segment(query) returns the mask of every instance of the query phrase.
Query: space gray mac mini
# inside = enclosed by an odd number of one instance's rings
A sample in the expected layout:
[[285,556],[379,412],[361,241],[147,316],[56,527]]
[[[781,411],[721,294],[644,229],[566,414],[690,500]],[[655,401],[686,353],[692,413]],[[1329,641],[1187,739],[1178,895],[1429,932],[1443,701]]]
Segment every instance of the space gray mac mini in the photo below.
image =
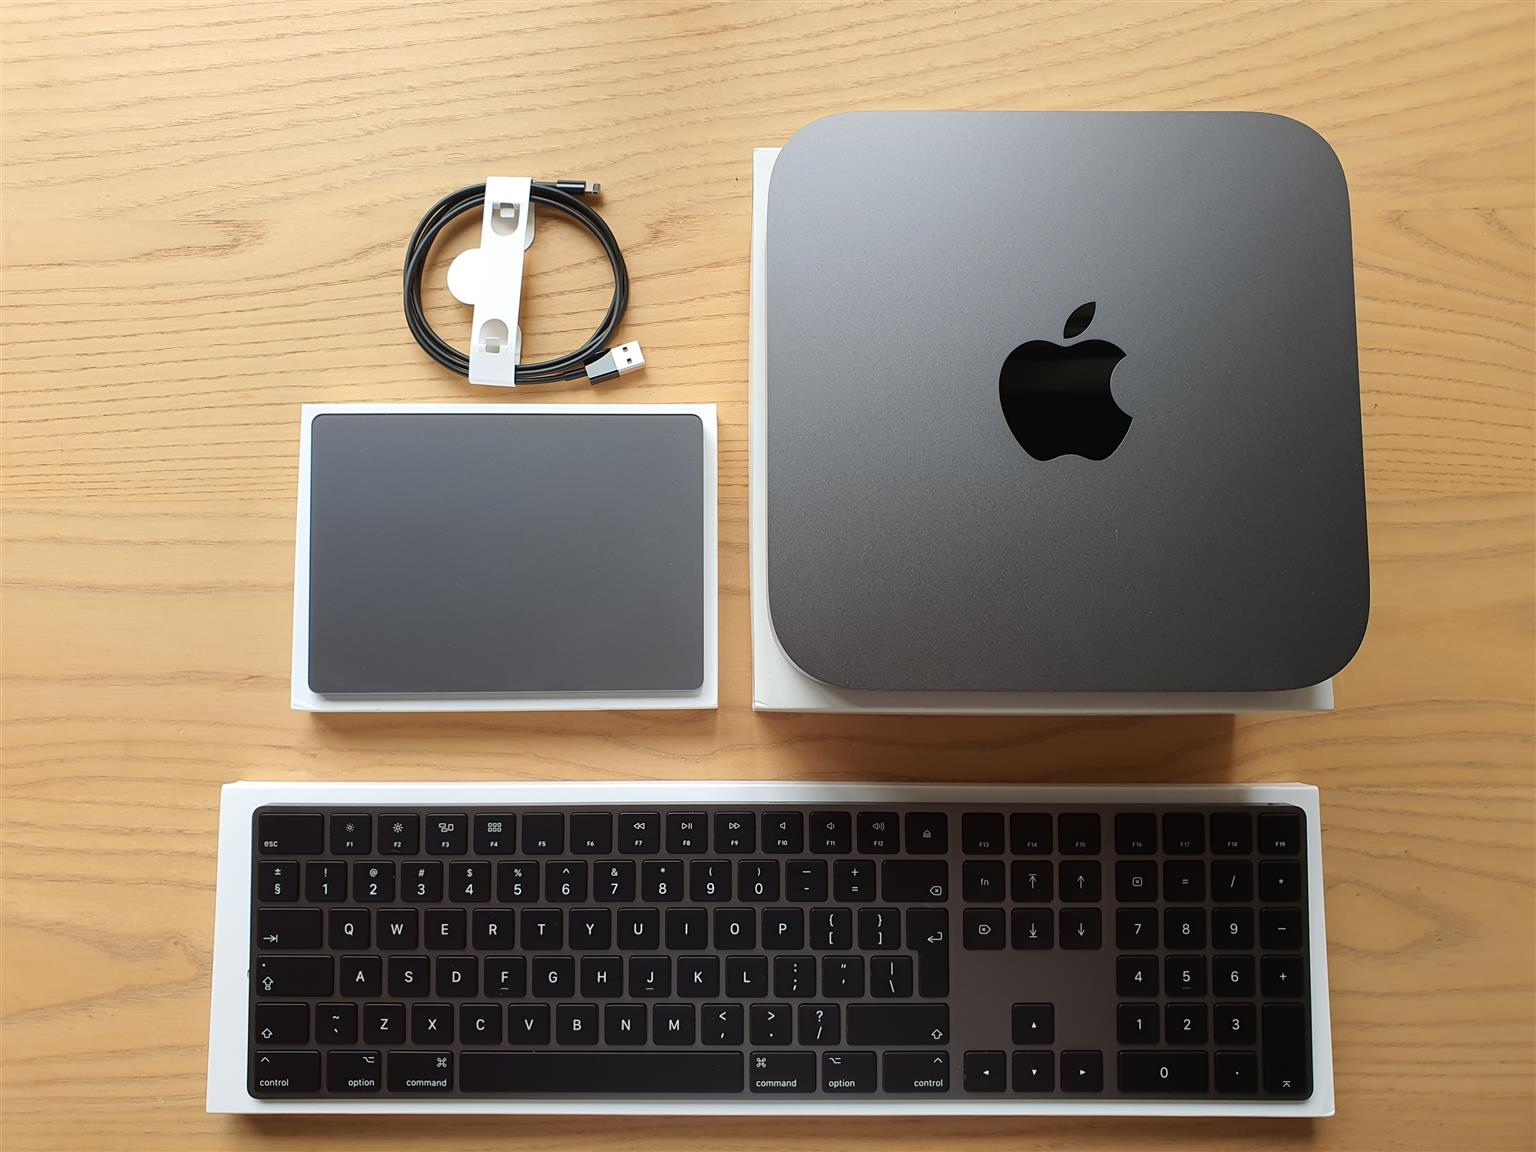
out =
[[1348,192],[1338,158],[1314,131],[1286,117],[1244,113],[867,112],[833,116],[804,127],[783,149],[758,151],[752,281],[752,550],[755,705],[761,709],[923,712],[1225,712],[1331,708],[1333,678],[1361,644],[1369,609],[1368,559]]

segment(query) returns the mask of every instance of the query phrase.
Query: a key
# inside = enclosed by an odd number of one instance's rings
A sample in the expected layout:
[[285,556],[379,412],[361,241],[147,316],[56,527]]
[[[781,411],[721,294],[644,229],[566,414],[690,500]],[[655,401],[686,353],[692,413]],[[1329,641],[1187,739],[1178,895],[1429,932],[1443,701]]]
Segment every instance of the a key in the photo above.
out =
[[[1284,950],[1297,949],[1302,946],[1302,923],[1299,908],[1261,908],[1259,915],[1259,937],[1261,947],[1267,950]],[[1248,945],[1234,944],[1235,947],[1251,946],[1251,933]]]
[[1011,1010],[1012,1042],[1016,1045],[1042,1044],[1050,1045],[1055,1042],[1054,1019],[1054,1005],[1049,1003],[1014,1003]]
[[329,1051],[326,1056],[326,1080],[328,1090],[335,1093],[373,1093],[381,1090],[383,1079],[383,1066],[382,1055],[376,1051]]
[[1012,1073],[1013,1091],[1020,1093],[1048,1093],[1053,1091],[1055,1082],[1054,1067],[1054,1054],[1049,1051],[1032,1051],[1023,1050],[1012,1053]]
[[[1164,897],[1170,901],[1199,901],[1205,898],[1205,866],[1200,860],[1169,860],[1164,863],[1163,875]],[[1222,892],[1215,892],[1216,897],[1224,899],[1235,899],[1239,898]]]
[[675,951],[697,951],[707,947],[708,925],[707,910],[690,908],[668,908],[665,913],[665,940],[667,949]]
[[441,861],[426,861],[401,864],[401,899],[412,902],[427,903],[437,903],[443,899],[443,866]]
[[944,1093],[950,1091],[948,1052],[920,1051],[888,1051],[884,1053],[882,1082],[886,1092],[901,1094]]
[[1129,1094],[1163,1094],[1198,1095],[1208,1091],[1207,1055],[1203,1052],[1121,1052],[1118,1056],[1118,1080],[1120,1091]]
[[861,997],[865,991],[865,977],[864,958],[860,956],[829,956],[822,959],[821,980],[822,995],[829,997],[850,998]]
[[713,947],[718,950],[753,950],[756,944],[756,912],[745,908],[716,908],[713,917]]
[[1061,900],[1065,902],[1096,902],[1101,899],[1102,891],[1101,869],[1098,861],[1084,861],[1080,862],[1064,861],[1061,866],[1059,884]]
[[479,856],[509,855],[516,850],[516,818],[514,813],[482,813],[476,815],[472,822],[472,841],[474,852]]
[[316,950],[322,947],[322,911],[314,908],[259,908],[256,914],[256,944],[261,949],[283,949]]
[[876,1090],[877,1068],[876,1052],[871,1051],[839,1051],[823,1053],[821,1063],[821,1089],[826,1094],[856,1094],[871,1093]]
[[430,972],[428,960],[423,956],[390,956],[387,961],[386,984],[388,996],[399,998],[416,998],[430,995]]
[[968,902],[1000,902],[1005,899],[1005,869],[1002,861],[986,860],[965,860],[962,865],[962,896]]
[[310,1038],[309,1020],[310,1008],[308,1004],[280,1003],[258,1003],[254,1008],[253,1033],[256,1044],[263,1046],[271,1045],[286,1046],[307,1044]]
[[373,997],[383,994],[383,963],[381,957],[347,955],[340,958],[340,994],[357,998]]
[[826,860],[794,860],[786,863],[784,893],[787,900],[802,903],[818,903],[828,899],[828,872]]
[[1121,904],[1150,902],[1157,900],[1157,869],[1154,860],[1122,860],[1116,862],[1116,898]]
[[1166,994],[1175,997],[1196,997],[1205,995],[1205,958],[1199,955],[1170,955],[1165,958],[1165,980]]
[[732,854],[749,854],[756,850],[755,822],[750,813],[729,812],[716,814],[714,821],[714,843],[716,852]]
[[1025,813],[1013,813],[1010,817],[1010,839],[1013,855],[1050,855],[1053,842],[1051,816],[1047,813]]
[[914,908],[907,912],[907,948],[916,954],[918,965],[917,987],[919,996],[925,998],[941,998],[949,995],[950,981],[948,926],[948,912],[942,909]]
[[850,949],[853,945],[852,914],[850,910],[839,908],[818,908],[812,910],[810,916],[810,947],[817,950],[837,951]]
[[1116,852],[1124,856],[1149,855],[1155,853],[1157,844],[1157,821],[1155,813],[1118,813],[1114,819]]
[[1159,1041],[1158,1009],[1156,1004],[1140,1003],[1122,1003],[1117,1006],[1117,1039],[1120,1044],[1133,1045],[1154,1045]]
[[523,950],[555,951],[563,947],[563,923],[561,914],[557,911],[542,909],[525,909],[521,912],[519,928]]
[[754,1045],[787,1045],[791,1043],[792,1023],[790,1005],[778,1003],[758,1003],[750,1005],[750,1043]]
[[264,855],[311,856],[320,854],[323,849],[323,819],[321,815],[280,812],[263,812],[257,818],[257,841],[260,852]]
[[[448,899],[457,902],[484,902],[490,900],[491,890],[490,862],[480,861],[453,861],[448,866]],[[585,865],[582,869],[582,879],[585,880]]]
[[1001,855],[1004,850],[1005,821],[1002,813],[988,812],[969,812],[961,815],[961,835],[962,851],[967,855]]
[[1034,903],[1047,902],[1052,899],[1052,885],[1053,871],[1050,861],[1013,860],[1011,867],[1011,885],[1013,901],[1021,903]]
[[1006,1090],[1006,1054],[1001,1051],[966,1051],[963,1058],[963,1086],[965,1091],[975,1093],[1001,1092]]
[[465,998],[477,995],[478,989],[476,960],[472,957],[437,957],[435,978],[438,995]]
[[657,1046],[691,1046],[695,1041],[695,1007],[690,1004],[664,1004],[655,1006],[653,1014],[652,1039]]
[[857,902],[874,900],[875,891],[875,861],[860,859],[850,859],[833,861],[833,899],[843,902]]
[[1062,948],[1082,950],[1099,949],[1102,945],[1102,927],[1100,910],[1096,908],[1069,908],[1061,909],[1059,917],[1059,937]]
[[506,1026],[507,1045],[519,1046],[543,1046],[551,1043],[552,1035],[550,1006],[546,1004],[530,1005],[512,1005],[508,1007]]
[[1212,992],[1218,996],[1243,997],[1253,996],[1254,991],[1254,957],[1247,955],[1237,956],[1216,956],[1212,963]]
[[366,855],[372,848],[372,819],[363,813],[332,814],[329,820],[330,850],[334,855]]
[[464,909],[428,909],[423,916],[423,946],[435,950],[462,950],[466,944],[466,915]]
[[315,1008],[315,1037],[317,1043],[328,1045],[349,1045],[357,1043],[359,1013],[357,1004],[344,1003],[340,1004],[317,1004]]
[[647,1007],[643,1004],[607,1004],[603,1010],[603,1041],[609,1045],[641,1045],[646,1042],[647,1030]]
[[762,947],[766,950],[798,950],[805,947],[805,922],[803,909],[797,908],[763,909],[762,920]]
[[703,853],[708,848],[707,823],[705,815],[699,812],[669,813],[666,818],[666,851],[678,855],[689,855]]
[[816,1085],[816,1054],[812,1052],[768,1052],[754,1051],[749,1053],[750,1068],[749,1085],[753,1093],[801,1094],[814,1092]]
[[363,1009],[363,1041],[368,1044],[397,1046],[405,1043],[405,1014],[403,1004],[364,1004]]
[[253,1094],[259,1096],[276,1096],[314,1093],[320,1090],[321,1065],[319,1051],[274,1051],[261,1051],[255,1056],[252,1068]]
[[1214,946],[1223,948],[1244,949],[1253,947],[1254,931],[1254,915],[1252,907],[1238,908],[1217,908],[1212,911],[1212,942]]
[[427,833],[425,846],[427,853],[437,855],[461,855],[468,851],[468,819],[466,815],[437,813],[426,816]]
[[556,812],[524,813],[522,820],[522,837],[523,851],[531,855],[560,855],[564,849],[564,814]]
[[575,958],[568,956],[537,956],[532,958],[530,969],[530,991],[536,998],[567,998],[575,995]]
[[1197,812],[1168,812],[1163,817],[1163,850],[1170,855],[1199,855],[1205,851],[1204,815]]
[[729,864],[721,860],[699,860],[690,863],[689,898],[697,902],[716,902],[730,900],[732,895],[731,870]]
[[504,861],[497,864],[497,899],[503,903],[524,903],[537,902],[539,895],[539,875],[537,865],[530,861]]
[[946,814],[939,812],[910,812],[906,814],[904,832],[907,851],[919,855],[945,855],[948,850],[948,827]]
[[747,957],[731,956],[726,959],[726,996],[761,999],[768,994],[768,961],[766,957]]
[[1299,862],[1294,860],[1262,860],[1259,865],[1259,895],[1264,902],[1292,902],[1301,900],[1301,871]]
[[917,1046],[940,1046],[948,1043],[950,1032],[949,1005],[916,1003],[886,1004],[850,1004],[847,1009],[847,1026],[848,1042],[853,1045],[878,1047]]
[[900,948],[900,913],[898,909],[882,907],[866,907],[858,909],[857,915],[858,931],[858,947],[863,950],[874,951],[894,950]]
[[511,909],[496,908],[492,909],[475,909],[471,914],[471,936],[473,947],[481,951],[491,951],[501,948],[511,948],[515,942],[515,914]]
[[1058,819],[1060,850],[1063,855],[1097,855],[1100,851],[1100,817],[1095,813],[1061,813]]
[[1158,977],[1157,960],[1155,956],[1133,956],[1118,956],[1116,964],[1116,988],[1118,995],[1130,997],[1145,997],[1158,995]]
[[419,849],[420,827],[420,816],[414,813],[382,813],[377,820],[377,837],[378,851],[385,855],[415,855]]
[[946,901],[949,894],[947,863],[943,860],[894,859],[881,861],[881,898],[887,903],[921,903]]
[[1261,812],[1258,818],[1258,846],[1261,853],[1268,855],[1295,855],[1301,851],[1301,815],[1294,810]]
[[762,849],[766,852],[776,854],[794,854],[804,851],[803,815],[799,812],[775,811],[764,814],[762,820]]
[[907,998],[913,996],[913,962],[910,956],[879,956],[870,958],[870,994],[877,998]]
[[1213,1038],[1218,1045],[1227,1046],[1251,1045],[1256,1041],[1257,1025],[1256,1009],[1252,1003],[1217,1004],[1214,1015],[1214,1033]]
[[1012,948],[1024,950],[1048,950],[1054,946],[1054,920],[1049,908],[1016,908],[1012,911],[1011,934]]
[[862,855],[893,854],[900,850],[899,819],[896,813],[887,811],[860,812],[856,819],[858,852]]
[[1156,948],[1158,943],[1157,916],[1156,910],[1140,908],[1119,908],[1116,914],[1116,946],[1121,949]]
[[587,999],[609,998],[623,995],[624,965],[620,957],[612,956],[585,956],[580,959],[580,994]]
[[359,902],[389,902],[395,899],[395,863],[387,861],[363,862],[354,864],[353,881],[353,899]]
[[264,902],[288,902],[297,901],[299,897],[299,864],[295,861],[263,861],[258,864],[257,875],[257,899]]
[[450,1092],[453,1087],[453,1053],[444,1051],[393,1051],[386,1056],[389,1092],[403,1094],[437,1094]]
[[329,956],[262,956],[257,959],[252,978],[259,995],[267,997],[287,997],[316,998],[333,995],[335,986],[335,960]]
[[613,819],[611,814],[606,812],[592,813],[572,813],[569,818],[570,850],[578,855],[599,855],[613,852]]
[[1192,1004],[1169,1004],[1166,1009],[1165,1024],[1166,1042],[1172,1045],[1206,1045],[1208,1032],[1206,1006],[1202,1003]]
[[769,902],[778,900],[780,892],[779,862],[775,860],[745,860],[738,863],[738,897],[744,901]]
[[656,812],[620,813],[619,820],[619,851],[630,854],[653,854],[660,851],[661,841],[660,815]]
[[338,951],[364,950],[370,947],[371,937],[371,913],[361,909],[331,909],[329,913],[328,936],[330,949]]
[[347,892],[347,866],[339,861],[311,861],[305,865],[305,899],[312,903],[330,903],[345,900]]
[[595,1045],[598,1040],[598,1010],[595,1004],[569,1004],[563,1003],[556,1006],[555,1017],[555,1037],[557,1044],[569,1046],[574,1045]]
[[527,994],[527,959],[522,956],[487,956],[483,962],[483,982],[485,995],[497,998],[519,998]]
[[1218,855],[1247,855],[1253,851],[1253,823],[1250,814],[1245,812],[1213,813],[1210,819],[1210,839],[1212,852]]
[[1167,908],[1164,915],[1164,937],[1170,949],[1190,950],[1200,949],[1205,946],[1205,920],[1203,910],[1199,908]]
[[850,812],[815,811],[810,814],[810,851],[820,854],[836,854],[845,855],[853,851],[852,817]]
[[626,903],[634,900],[637,894],[635,861],[625,860],[609,860],[594,863],[593,884],[594,898],[611,903]]
[[1090,1093],[1103,1091],[1103,1059],[1101,1051],[1067,1051],[1062,1053],[1060,1063],[1061,1069],[1060,1082],[1063,1091]]
[[1000,908],[965,908],[962,914],[962,940],[964,948],[970,950],[993,950],[1002,949],[1006,946],[1005,931],[1005,911]]
[[740,1046],[744,1041],[744,1014],[741,1004],[705,1004],[701,1013],[701,1039],[704,1044],[711,1045]]
[[559,860],[546,863],[544,884],[545,898],[553,903],[578,903],[586,901],[588,893],[588,869],[585,861]]
[[419,912],[415,909],[380,909],[376,915],[376,934],[380,948],[395,950],[414,950],[419,945]]
[[1304,980],[1300,957],[1292,955],[1266,955],[1260,958],[1261,987],[1264,997],[1277,998],[1300,997],[1303,993]]
[[453,1040],[453,1011],[450,1005],[438,1003],[416,1003],[410,1007],[411,1038],[412,1044],[450,1044]]
[[1257,1055],[1250,1051],[1217,1051],[1214,1056],[1215,1082],[1216,1091],[1222,1093],[1240,1094],[1257,1092],[1259,1085]]
[[816,993],[816,966],[813,958],[808,956],[777,956],[772,959],[773,975],[773,995],[782,998],[806,998]]

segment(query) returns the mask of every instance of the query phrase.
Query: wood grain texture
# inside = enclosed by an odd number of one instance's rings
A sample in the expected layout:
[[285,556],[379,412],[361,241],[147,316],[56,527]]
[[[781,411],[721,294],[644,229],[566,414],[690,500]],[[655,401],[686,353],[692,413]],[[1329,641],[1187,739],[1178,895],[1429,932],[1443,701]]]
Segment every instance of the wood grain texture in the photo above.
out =
[[[731,1148],[1521,1148],[1536,1147],[1533,575],[1534,35],[1531,4],[508,4],[68,2],[4,3],[4,1148],[13,1149]],[[569,779],[607,777],[1030,780],[1308,780],[1322,785],[1339,1116],[1314,1123],[625,1119],[245,1121],[202,1113],[218,785],[231,779]],[[874,107],[1267,109],[1307,120],[1338,150],[1352,186],[1375,592],[1372,627],[1329,716],[1228,719],[980,719],[757,716],[749,710],[745,421],[750,152],[833,110]],[[473,393],[426,362],[405,332],[396,295],[402,242],[427,202],[490,171],[598,178],[636,280],[627,332],[643,337],[652,367],[596,399],[717,402],[721,418],[722,705],[718,713],[316,718],[286,708],[298,405],[305,401],[454,401]],[[525,321],[531,355],[575,344],[604,305],[606,268],[581,235],[556,225],[533,247]],[[463,312],[435,296],[446,330],[462,332]]]

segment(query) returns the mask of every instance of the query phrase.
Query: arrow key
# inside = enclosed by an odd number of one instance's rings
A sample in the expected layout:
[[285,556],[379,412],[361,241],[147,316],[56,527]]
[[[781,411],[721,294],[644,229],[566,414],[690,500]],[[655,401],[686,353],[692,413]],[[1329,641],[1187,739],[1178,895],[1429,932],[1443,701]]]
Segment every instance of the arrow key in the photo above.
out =
[[1103,1057],[1101,1051],[1068,1051],[1061,1054],[1061,1079],[1063,1092],[1101,1092],[1103,1088]]
[[1011,942],[1013,948],[1027,950],[1046,950],[1051,948],[1054,940],[1054,924],[1050,908],[1015,908],[1012,912],[1012,925]]
[[1014,1044],[1051,1044],[1055,1043],[1054,1030],[1054,1005],[1049,1003],[1014,1003],[1012,1007],[1012,1036]]
[[1099,949],[1102,945],[1101,912],[1096,908],[1062,908],[1060,915],[1060,941],[1063,949]]
[[1006,1053],[999,1051],[967,1051],[964,1055],[964,1090],[968,1092],[1003,1092],[1006,1088]]
[[308,1004],[284,1003],[258,1003],[255,1008],[254,1026],[253,1031],[258,1046],[305,1044],[309,1043],[309,1008]]
[[1054,1062],[1053,1053],[1049,1051],[1014,1051],[1012,1059],[1013,1090],[1019,1093],[1051,1093],[1054,1089]]

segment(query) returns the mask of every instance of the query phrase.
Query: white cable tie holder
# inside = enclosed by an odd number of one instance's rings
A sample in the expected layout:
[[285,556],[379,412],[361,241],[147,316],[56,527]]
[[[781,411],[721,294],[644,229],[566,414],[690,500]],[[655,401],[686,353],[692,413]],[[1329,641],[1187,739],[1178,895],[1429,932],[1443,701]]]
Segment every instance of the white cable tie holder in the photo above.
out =
[[531,199],[531,177],[491,177],[486,180],[480,246],[463,251],[451,262],[447,275],[449,291],[457,300],[473,308],[468,379],[475,384],[514,388],[521,349],[521,332],[518,323],[525,252],[534,240],[534,223]]

